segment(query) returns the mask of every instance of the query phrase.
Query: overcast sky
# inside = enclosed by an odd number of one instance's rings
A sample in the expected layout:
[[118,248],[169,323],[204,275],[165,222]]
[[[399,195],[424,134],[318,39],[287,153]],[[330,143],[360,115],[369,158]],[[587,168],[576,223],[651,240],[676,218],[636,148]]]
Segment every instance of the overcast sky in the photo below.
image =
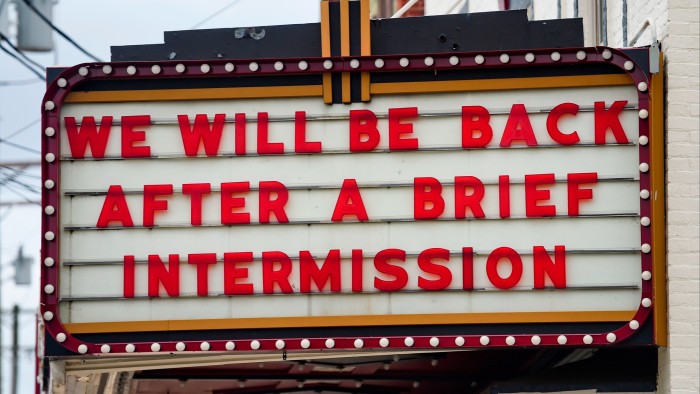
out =
[[[124,0],[116,1],[58,0],[53,9],[53,22],[85,49],[104,61],[110,60],[110,46],[162,43],[163,31],[220,28],[318,22],[320,18],[320,0]],[[2,309],[7,310],[16,303],[26,310],[36,310],[38,306],[39,272],[40,206],[0,207],[0,272],[2,295]],[[0,138],[24,148],[19,148],[0,142],[0,162],[23,161],[38,161],[40,157],[40,104],[45,90],[43,82],[4,52],[0,52]],[[91,60],[58,35],[54,34],[54,51],[47,53],[27,53],[31,59],[44,66],[70,66]],[[11,190],[3,186],[0,190],[0,201],[39,200],[40,172],[38,167],[34,167],[19,179],[25,186],[13,184]],[[14,286],[14,271],[10,264],[22,244],[26,255],[34,257],[33,268],[34,276],[32,286]],[[34,378],[33,356],[28,350],[20,355],[20,393],[33,392],[32,386]],[[20,317],[22,345],[31,346],[34,341],[34,317],[28,313]],[[5,350],[2,359],[2,393],[9,393],[11,353]],[[10,345],[11,316],[4,313],[2,322],[3,344],[7,350]],[[10,17],[10,38],[15,39],[16,19],[11,7],[9,14],[0,15],[0,19]],[[4,169],[0,179],[4,179],[8,172]]]

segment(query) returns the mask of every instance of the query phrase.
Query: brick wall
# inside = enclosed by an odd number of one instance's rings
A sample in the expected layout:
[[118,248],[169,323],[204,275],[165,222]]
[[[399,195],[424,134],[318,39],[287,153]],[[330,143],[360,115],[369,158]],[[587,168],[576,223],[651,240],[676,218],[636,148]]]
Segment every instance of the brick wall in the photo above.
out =
[[[660,352],[659,393],[700,393],[700,344],[698,332],[699,314],[699,275],[700,255],[698,251],[700,241],[699,184],[700,153],[699,148],[700,82],[700,50],[700,9],[697,0],[668,0],[667,19],[662,37],[662,48],[666,54],[667,88],[667,117],[666,121],[667,137],[667,212],[669,319],[669,347]],[[653,6],[652,11],[664,15]]]
[[[651,17],[655,23],[659,40],[663,42],[668,35],[668,1],[648,0],[627,0],[627,34],[628,44],[642,25],[647,17]],[[608,46],[615,47],[620,47],[624,46],[623,35],[623,10],[622,1],[615,1],[607,0],[607,24]],[[642,36],[634,46],[650,45],[650,36],[647,30]]]
[[467,5],[468,7],[467,0],[452,0],[448,1],[442,0],[443,1],[437,0],[429,0],[425,2],[425,15],[440,15],[451,14],[455,13],[462,12]]
[[[410,17],[425,16],[425,0],[420,0],[413,5],[410,9],[403,14],[403,17]],[[397,11],[406,4],[410,0],[396,0],[395,7]]]

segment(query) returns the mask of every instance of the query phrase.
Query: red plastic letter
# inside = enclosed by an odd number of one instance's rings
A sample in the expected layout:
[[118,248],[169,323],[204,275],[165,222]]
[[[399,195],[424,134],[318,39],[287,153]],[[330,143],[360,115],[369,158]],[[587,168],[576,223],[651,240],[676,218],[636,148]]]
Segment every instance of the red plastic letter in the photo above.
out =
[[571,145],[581,142],[576,130],[568,134],[562,133],[558,126],[558,122],[561,117],[565,115],[577,116],[579,109],[579,105],[572,103],[562,103],[553,108],[547,118],[546,124],[547,130],[551,138],[556,142],[562,145]]
[[126,158],[149,157],[150,155],[150,147],[147,145],[133,145],[136,143],[140,143],[146,140],[146,134],[144,130],[138,130],[137,128],[144,126],[149,126],[151,123],[150,115],[140,115],[136,116],[123,116],[121,119],[122,124],[121,129],[121,141],[122,157]]
[[292,263],[290,259],[285,253],[276,251],[262,252],[262,265],[263,287],[263,292],[266,294],[273,294],[275,291],[275,285],[276,283],[282,293],[292,293],[293,290],[289,281],[289,277],[292,269]]
[[553,185],[555,182],[555,175],[550,173],[551,174],[543,174],[525,175],[525,183],[526,215],[528,217],[547,217],[556,216],[556,207],[553,205],[539,205],[538,201],[546,201],[550,200],[550,189],[538,189],[538,186],[543,185]]
[[81,159],[85,157],[85,154],[88,144],[93,158],[104,158],[108,139],[111,129],[113,120],[113,116],[102,116],[98,132],[97,128],[95,118],[91,116],[87,116],[82,119],[80,127],[77,126],[76,121],[74,117],[65,117],[65,121],[66,131],[71,152],[73,158]]
[[289,195],[287,189],[282,183],[275,181],[261,181],[259,185],[259,223],[270,223],[270,219],[271,213],[275,215],[278,223],[288,223],[289,221],[286,213],[284,207],[288,200]]
[[[490,115],[487,109],[481,106],[462,106],[462,148],[481,148],[486,146],[491,140],[493,136],[493,130],[489,123]],[[479,133],[475,137],[475,131]]]
[[434,279],[426,279],[420,274],[418,278],[418,287],[424,290],[433,291],[443,290],[450,286],[452,279],[452,274],[449,268],[444,265],[438,264],[432,261],[439,259],[449,263],[450,255],[449,250],[441,248],[430,248],[421,252],[418,257],[418,267],[425,273],[437,277]]
[[534,246],[533,250],[534,286],[535,289],[545,289],[547,275],[554,287],[559,289],[566,288],[566,252],[564,246],[555,245],[554,260],[553,262],[546,250],[543,246]]
[[143,204],[143,227],[153,227],[155,224],[155,212],[160,210],[160,211],[168,209],[168,200],[159,200],[155,198],[158,196],[167,196],[173,194],[173,185],[169,184],[165,184],[161,185],[144,185]]
[[[455,191],[455,218],[460,219],[464,219],[466,216],[466,210],[468,206],[472,214],[475,218],[484,218],[485,214],[481,206],[481,202],[485,193],[485,189],[483,184],[478,178],[471,176],[457,176],[455,179],[454,193]],[[470,194],[466,193],[467,189],[471,190]]]
[[371,110],[349,110],[349,146],[351,152],[363,152],[370,151],[378,145],[380,140],[380,135],[377,126],[378,121],[376,116]]
[[607,111],[605,107],[605,102],[594,102],[595,144],[604,145],[606,141],[607,130],[611,130],[617,143],[622,144],[626,144],[629,142],[621,123],[619,116],[629,101],[624,100],[620,101],[615,101]]
[[499,178],[499,213],[501,218],[507,218],[511,216],[510,207],[510,190],[509,175],[500,175]]
[[375,277],[374,280],[374,286],[377,290],[390,292],[400,290],[404,288],[408,281],[408,275],[406,271],[402,266],[390,264],[389,260],[397,260],[404,262],[406,257],[406,253],[404,250],[396,249],[386,249],[378,252],[374,259],[374,265],[376,270],[383,274],[389,275],[394,277],[394,279],[388,281]]
[[436,219],[444,212],[445,204],[441,195],[442,189],[442,185],[437,179],[430,177],[416,177],[414,180],[414,219],[419,220],[432,219]]
[[267,112],[259,112],[257,120],[257,150],[258,154],[282,154],[284,151],[284,144],[280,142],[269,142],[269,120]]
[[191,216],[191,224],[194,226],[201,226],[202,222],[202,210],[203,196],[211,193],[211,185],[208,183],[200,183],[196,184],[182,184],[182,194],[190,196]]
[[474,288],[473,260],[473,247],[463,247],[462,250],[462,272],[463,290],[473,290]]
[[[491,283],[498,288],[503,289],[509,289],[515,287],[521,279],[523,270],[523,266],[521,257],[514,249],[506,247],[500,247],[496,249],[488,256],[486,268],[488,278]],[[499,262],[505,258],[509,261],[511,268],[511,272],[509,276],[505,278],[501,277],[498,271]]]
[[148,297],[159,297],[161,284],[169,297],[179,297],[179,254],[169,254],[168,266],[167,270],[159,255],[148,255]]
[[319,292],[323,292],[326,284],[330,282],[330,292],[340,292],[341,288],[340,253],[339,249],[330,250],[321,267],[318,266],[312,255],[309,251],[300,251],[300,293],[311,293],[311,281],[315,284]]
[[343,221],[345,216],[355,216],[360,221],[367,221],[368,217],[360,192],[355,179],[345,179],[341,187],[331,220],[335,222]]
[[239,193],[248,193],[250,190],[250,186],[249,182],[229,182],[221,184],[221,223],[225,225],[240,224],[246,224],[250,223],[250,214],[247,212],[233,212],[234,209],[245,208],[245,197],[234,197],[234,194]]
[[246,154],[246,117],[245,113],[236,113],[234,118],[235,124],[235,133],[234,151],[236,155],[240,155],[242,156]]
[[214,114],[213,126],[209,121],[207,114],[199,114],[195,115],[194,123],[192,126],[188,115],[181,114],[177,116],[179,124],[184,149],[187,156],[197,156],[200,146],[204,145],[204,149],[207,156],[216,156],[218,153],[226,116],[225,114]]
[[352,292],[363,292],[363,253],[361,249],[353,249],[352,252],[351,264],[352,278]]
[[108,227],[111,222],[114,221],[119,222],[124,227],[133,227],[133,221],[131,216],[129,210],[122,187],[119,185],[110,185],[108,190],[97,222],[96,227],[101,228]]
[[500,144],[501,147],[510,147],[514,141],[524,141],[529,146],[537,146],[538,144],[526,109],[523,104],[513,104],[508,118]]
[[322,147],[321,142],[316,141],[314,142],[310,142],[306,141],[306,111],[296,111],[295,114],[295,153],[303,154],[308,153],[319,153],[322,151]]
[[208,296],[208,282],[209,266],[217,263],[216,253],[202,253],[198,254],[188,254],[188,264],[193,264],[197,266],[197,296],[204,297]]
[[401,138],[405,135],[413,133],[413,123],[401,123],[402,120],[414,119],[418,117],[418,107],[409,107],[405,108],[390,108],[388,111],[389,135],[389,150],[418,150],[418,138]]
[[135,295],[135,259],[133,255],[124,255],[123,284],[123,290],[124,298],[133,298]]
[[252,283],[237,283],[237,279],[243,279],[248,278],[248,267],[238,267],[239,263],[249,263],[253,262],[253,252],[232,252],[224,254],[224,293],[227,295],[249,295],[254,293],[254,287]]
[[589,200],[593,199],[593,193],[592,189],[582,189],[578,187],[582,184],[594,184],[598,182],[598,175],[595,171],[591,173],[573,173],[567,175],[568,203],[568,216],[579,216],[580,212],[580,200]]

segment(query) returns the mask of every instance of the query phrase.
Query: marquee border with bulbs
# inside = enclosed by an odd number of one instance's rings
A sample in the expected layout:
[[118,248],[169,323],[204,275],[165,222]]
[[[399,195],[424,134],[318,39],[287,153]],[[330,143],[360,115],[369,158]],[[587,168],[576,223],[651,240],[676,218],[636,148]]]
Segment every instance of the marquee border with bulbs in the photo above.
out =
[[[650,101],[655,92],[662,101],[662,90],[657,93],[658,86],[632,58],[622,51],[605,47],[525,50],[403,55],[237,60],[127,62],[81,64],[67,69],[49,83],[42,104],[42,161],[43,184],[41,312],[47,332],[66,349],[79,354],[140,353],[198,351],[205,352],[305,350],[310,349],[413,349],[418,348],[443,349],[525,346],[606,346],[618,344],[632,337],[652,315],[656,304],[658,282],[664,281],[662,250],[653,231],[664,209],[658,207],[659,201],[652,196],[663,192],[663,168],[651,161],[656,157],[651,148],[663,149],[662,142],[654,140],[650,125],[659,105]],[[617,329],[603,332],[562,333],[462,335],[294,337],[216,340],[182,340],[91,343],[71,334],[60,321],[59,312],[59,238],[61,231],[58,185],[60,161],[60,110],[70,93],[89,81],[123,81],[189,79],[238,76],[252,77],[259,76],[320,74],[326,76],[405,71],[494,69],[498,68],[561,67],[594,65],[605,64],[617,67],[631,79],[637,88],[639,103],[638,113],[639,129],[641,244],[639,248],[642,276],[639,308],[633,318]]]

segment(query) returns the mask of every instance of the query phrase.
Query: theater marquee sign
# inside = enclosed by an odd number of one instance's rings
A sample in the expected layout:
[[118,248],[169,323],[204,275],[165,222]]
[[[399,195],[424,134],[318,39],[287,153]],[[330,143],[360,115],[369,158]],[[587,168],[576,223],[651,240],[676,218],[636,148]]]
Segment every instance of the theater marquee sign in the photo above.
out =
[[[650,78],[628,54],[609,48],[405,55],[203,61],[83,64],[66,70],[50,83],[43,105],[44,190],[42,311],[49,334],[71,351],[93,353],[440,347],[607,345],[626,340],[650,319],[653,306],[653,174],[658,164],[652,162]],[[411,74],[456,72],[451,81],[410,81]],[[333,104],[332,87],[360,89],[360,101],[343,94]],[[403,82],[374,82],[383,72],[406,76]],[[305,78],[318,83],[276,83],[279,75]],[[489,73],[506,71],[508,78],[492,78]],[[255,83],[237,87],[235,77]],[[529,72],[546,66],[547,74]],[[200,81],[220,81],[215,88]],[[560,72],[571,67],[581,75]]]

